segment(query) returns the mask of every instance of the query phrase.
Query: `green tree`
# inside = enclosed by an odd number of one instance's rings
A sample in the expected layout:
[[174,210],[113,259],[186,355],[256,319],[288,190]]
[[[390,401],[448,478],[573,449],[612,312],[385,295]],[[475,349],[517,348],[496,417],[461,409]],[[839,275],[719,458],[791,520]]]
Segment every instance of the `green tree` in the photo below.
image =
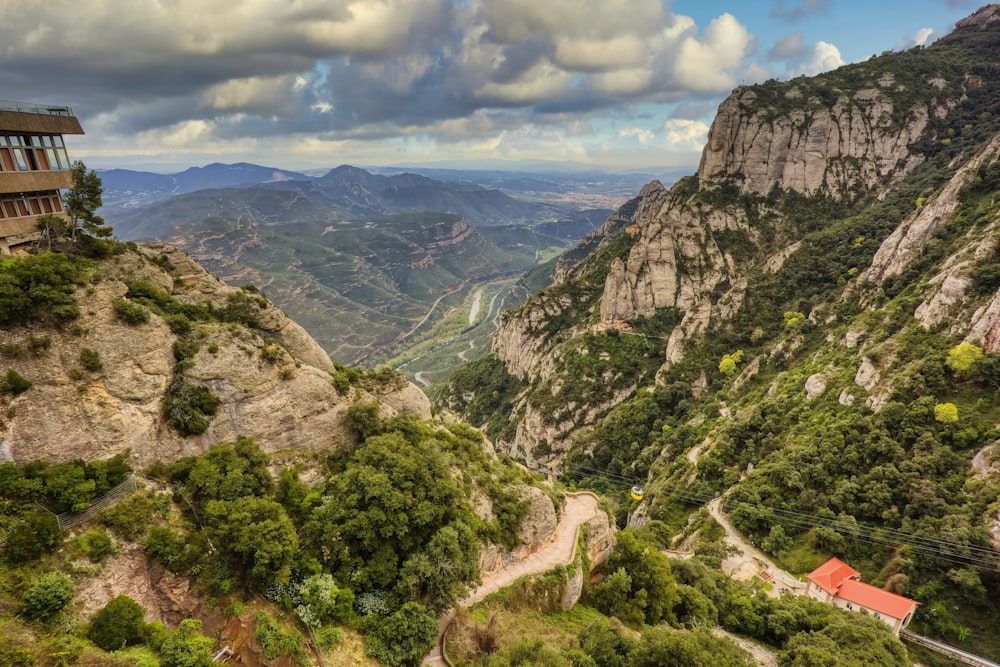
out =
[[329,621],[341,623],[347,622],[351,618],[354,595],[350,589],[339,587],[331,575],[325,574],[314,575],[301,582],[296,588],[296,593],[299,603],[296,607],[296,613],[305,624],[311,627],[316,627]]
[[62,216],[49,213],[39,216],[36,221],[43,240],[46,241],[47,250],[51,250],[53,241],[59,241],[70,237],[70,223]]
[[12,523],[7,532],[6,549],[6,557],[9,562],[20,563],[36,559],[44,553],[54,551],[59,545],[61,541],[61,532],[56,518],[50,513],[42,509],[33,508],[22,515],[21,520]]
[[984,354],[982,349],[973,344],[963,342],[954,347],[948,352],[946,360],[946,365],[958,375],[965,375],[979,361],[983,358]]
[[630,655],[629,667],[748,667],[753,664],[748,655],[729,639],[716,637],[707,630],[682,631],[659,627],[644,632],[639,643]]
[[69,576],[62,572],[54,571],[41,574],[25,592],[21,599],[18,610],[21,615],[30,620],[47,620],[61,611],[72,599],[75,592],[75,587]]
[[743,350],[738,350],[731,354],[724,354],[719,364],[719,371],[728,377],[732,377],[735,373],[738,365],[743,357]]
[[105,651],[119,650],[127,646],[143,642],[145,628],[144,615],[145,611],[141,605],[133,599],[124,595],[119,595],[110,601],[96,613],[92,620],[87,634],[88,638]]
[[105,224],[104,219],[95,213],[102,205],[103,186],[101,180],[93,170],[88,172],[83,162],[78,160],[73,163],[71,171],[73,182],[72,187],[62,195],[63,209],[70,217],[71,223],[70,230],[71,240],[76,242],[78,230],[95,237],[104,238],[111,236],[113,230]]
[[393,666],[416,667],[433,646],[438,634],[437,620],[428,608],[415,602],[407,602],[396,612],[386,617],[368,616],[362,628],[370,655]]
[[201,621],[194,619],[184,619],[180,624],[177,629],[164,640],[159,650],[161,667],[212,667],[211,653],[213,643],[212,639],[201,634],[200,630],[202,625]]
[[[635,624],[646,623],[654,625],[664,621],[671,622],[675,620],[673,609],[679,598],[671,571],[669,559],[654,546],[635,537],[631,531],[625,531],[620,534],[618,543],[605,566],[606,570],[613,573],[607,580],[594,589],[595,604],[605,605],[623,620]],[[609,583],[607,590],[600,589],[605,583]]]
[[935,405],[934,412],[935,420],[942,423],[952,423],[957,422],[959,418],[957,406],[952,403],[942,403]]
[[207,530],[217,548],[238,561],[243,568],[245,575],[251,583],[260,584],[268,581],[287,579],[290,565],[298,549],[298,540],[295,528],[280,504],[267,498],[245,497],[230,501],[211,500],[206,504],[204,518]]

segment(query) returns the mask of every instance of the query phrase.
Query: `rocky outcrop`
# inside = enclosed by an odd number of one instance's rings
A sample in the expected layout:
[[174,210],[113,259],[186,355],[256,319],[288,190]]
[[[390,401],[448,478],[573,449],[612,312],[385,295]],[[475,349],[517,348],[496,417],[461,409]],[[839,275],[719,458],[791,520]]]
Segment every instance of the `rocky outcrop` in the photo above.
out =
[[996,135],[984,150],[959,169],[940,192],[918,207],[914,213],[894,230],[878,249],[869,268],[863,272],[861,280],[878,286],[889,277],[902,273],[919,254],[933,234],[952,217],[959,205],[959,192],[975,175],[980,166],[996,162],[1000,154],[1000,135]]
[[545,493],[536,487],[523,486],[518,489],[521,500],[529,502],[528,512],[522,520],[518,535],[519,543],[513,550],[507,550],[496,544],[486,546],[480,553],[479,566],[481,574],[485,576],[504,568],[514,562],[522,560],[548,542],[555,531],[558,521],[552,501]]
[[[922,103],[904,111],[905,119],[899,123],[891,94],[894,83],[886,78],[853,91],[845,91],[817,79],[818,90],[798,84],[765,84],[777,87],[776,92],[750,86],[738,88],[721,105],[711,127],[698,170],[699,184],[709,187],[720,180],[734,179],[743,191],[766,196],[774,188],[793,190],[807,195],[825,194],[837,199],[851,199],[903,175],[923,160],[909,148],[922,135],[932,111]],[[836,97],[832,106],[818,95]],[[766,91],[774,97],[764,97]]]
[[635,219],[639,235],[625,262],[616,259],[612,264],[606,280],[600,308],[601,319],[605,323],[630,320],[640,316],[651,316],[658,308],[673,307],[688,311],[730,274],[732,262],[722,252],[711,233],[718,230],[735,230],[750,234],[745,212],[736,208],[722,210],[672,198],[660,182],[656,181],[644,187],[640,195],[642,202]]
[[[267,452],[327,452],[354,441],[356,436],[344,423],[343,413],[363,392],[355,387],[344,397],[332,386],[332,364],[319,346],[297,324],[260,297],[259,322],[255,329],[229,323],[198,323],[191,337],[199,346],[183,376],[188,383],[209,387],[220,400],[219,410],[202,435],[183,437],[167,425],[161,414],[162,399],[175,374],[173,345],[177,338],[163,318],[151,312],[148,323],[130,327],[115,319],[113,303],[127,293],[126,281],[142,280],[161,288],[181,303],[211,303],[224,308],[229,295],[243,292],[212,277],[183,253],[167,248],[143,248],[104,261],[100,281],[79,290],[80,317],[65,329],[11,328],[0,330],[3,368],[13,368],[34,383],[29,390],[5,402],[6,417],[0,424],[0,453],[6,460],[25,461],[40,459],[54,462],[105,458],[129,450],[136,465],[145,466],[157,460],[167,462],[205,451],[213,444],[249,435]],[[406,412],[429,418],[430,404],[420,391],[405,383],[381,396],[386,413]],[[81,368],[80,349],[89,348],[98,353],[102,368],[91,371]],[[36,355],[27,351],[33,339],[46,341]]]

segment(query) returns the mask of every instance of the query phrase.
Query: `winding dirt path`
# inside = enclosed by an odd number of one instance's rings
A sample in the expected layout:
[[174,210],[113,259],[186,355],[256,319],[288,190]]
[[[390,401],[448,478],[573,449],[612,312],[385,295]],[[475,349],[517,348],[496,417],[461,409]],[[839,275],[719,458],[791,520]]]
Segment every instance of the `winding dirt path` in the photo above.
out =
[[[545,545],[531,555],[485,577],[482,584],[459,602],[463,606],[470,606],[492,593],[504,588],[523,576],[542,573],[558,565],[568,564],[573,559],[577,536],[581,525],[597,515],[598,498],[594,495],[586,492],[566,496],[561,517],[553,534]],[[448,609],[439,619],[439,634],[435,647],[424,660],[422,664],[436,667],[448,665],[441,654],[442,635],[455,614],[454,609]]]

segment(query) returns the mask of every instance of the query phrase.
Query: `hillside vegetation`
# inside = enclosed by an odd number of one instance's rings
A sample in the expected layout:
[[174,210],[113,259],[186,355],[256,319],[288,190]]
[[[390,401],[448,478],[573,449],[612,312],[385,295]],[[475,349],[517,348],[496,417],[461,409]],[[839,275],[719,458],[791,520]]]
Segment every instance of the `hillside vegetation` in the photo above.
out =
[[[721,495],[735,525],[784,566],[801,575],[835,554],[859,569],[865,580],[921,602],[913,629],[998,659],[997,614],[1000,472],[995,465],[1000,419],[997,262],[1000,124],[996,70],[1000,30],[994,7],[984,9],[932,46],[870,59],[817,77],[740,88],[723,104],[712,132],[734,132],[730,139],[710,140],[699,176],[683,179],[669,191],[654,183],[622,213],[638,231],[611,231],[551,285],[505,317],[490,357],[458,371],[441,401],[484,428],[500,449],[533,465],[559,463],[565,479],[612,494],[619,526],[646,526],[659,545],[688,548],[700,530],[706,558],[713,524],[696,506]],[[786,165],[803,158],[800,170],[765,171],[747,146],[796,145],[780,132],[820,128],[834,138],[847,136],[846,122],[868,116],[871,145],[827,142],[823,159],[788,152]],[[641,504],[627,499],[628,488],[638,480],[646,489]]]

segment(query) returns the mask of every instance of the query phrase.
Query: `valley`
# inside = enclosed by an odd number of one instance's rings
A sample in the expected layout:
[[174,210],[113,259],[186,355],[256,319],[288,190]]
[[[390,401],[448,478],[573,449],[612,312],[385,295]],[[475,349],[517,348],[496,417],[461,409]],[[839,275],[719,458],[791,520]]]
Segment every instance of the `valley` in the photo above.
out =
[[[623,30],[637,19],[593,11],[611,37],[580,43],[542,19],[579,28],[593,17],[496,3],[458,3],[448,28],[463,41],[424,55],[412,40],[440,38],[435,22],[402,17],[391,64],[367,33],[364,54],[328,56],[315,76],[229,79],[159,110],[193,105],[204,120],[135,133],[136,151],[159,136],[166,149],[211,135],[213,103],[228,108],[226,133],[249,119],[258,148],[285,122],[309,129],[282,154],[302,156],[319,144],[338,157],[387,135],[402,159],[397,166],[282,169],[245,162],[215,163],[170,174],[104,169],[105,185],[81,163],[61,169],[65,146],[47,134],[0,133],[0,187],[5,185],[0,266],[0,667],[297,667],[320,666],[587,667],[942,667],[967,658],[989,667],[1000,661],[1000,4],[983,6],[940,35],[846,63],[786,32],[801,16],[758,16],[785,29],[768,54],[737,59],[747,69],[721,68],[719,111],[705,124],[707,90],[661,105],[681,79],[707,85],[712,44],[757,39],[730,12],[699,30],[694,20],[635,2],[648,35]],[[588,164],[524,159],[506,171],[498,158],[597,150],[589,136],[635,160],[671,140],[670,165],[698,145],[698,166],[598,170]],[[665,48],[671,34],[686,45],[647,65],[656,94],[610,105],[646,76],[612,67],[598,57]],[[70,107],[0,103],[0,122],[79,129]],[[351,31],[343,21],[375,6],[363,0],[339,17],[318,6],[296,8],[310,23],[308,50]],[[734,83],[794,50],[825,57],[817,68]],[[61,199],[18,190],[44,180],[73,183]],[[448,160],[456,142],[474,140],[488,159]],[[19,203],[52,208],[27,235]],[[96,114],[93,126],[108,133],[133,117]],[[273,99],[266,118],[247,111],[250,98]],[[436,96],[403,95],[433,78]],[[442,161],[407,164],[407,149]],[[464,56],[461,68],[443,71],[453,49]],[[201,51],[241,41],[192,41]],[[327,86],[341,86],[329,100],[312,97]],[[432,98],[450,109],[435,120]],[[543,100],[562,85],[575,91]]]

